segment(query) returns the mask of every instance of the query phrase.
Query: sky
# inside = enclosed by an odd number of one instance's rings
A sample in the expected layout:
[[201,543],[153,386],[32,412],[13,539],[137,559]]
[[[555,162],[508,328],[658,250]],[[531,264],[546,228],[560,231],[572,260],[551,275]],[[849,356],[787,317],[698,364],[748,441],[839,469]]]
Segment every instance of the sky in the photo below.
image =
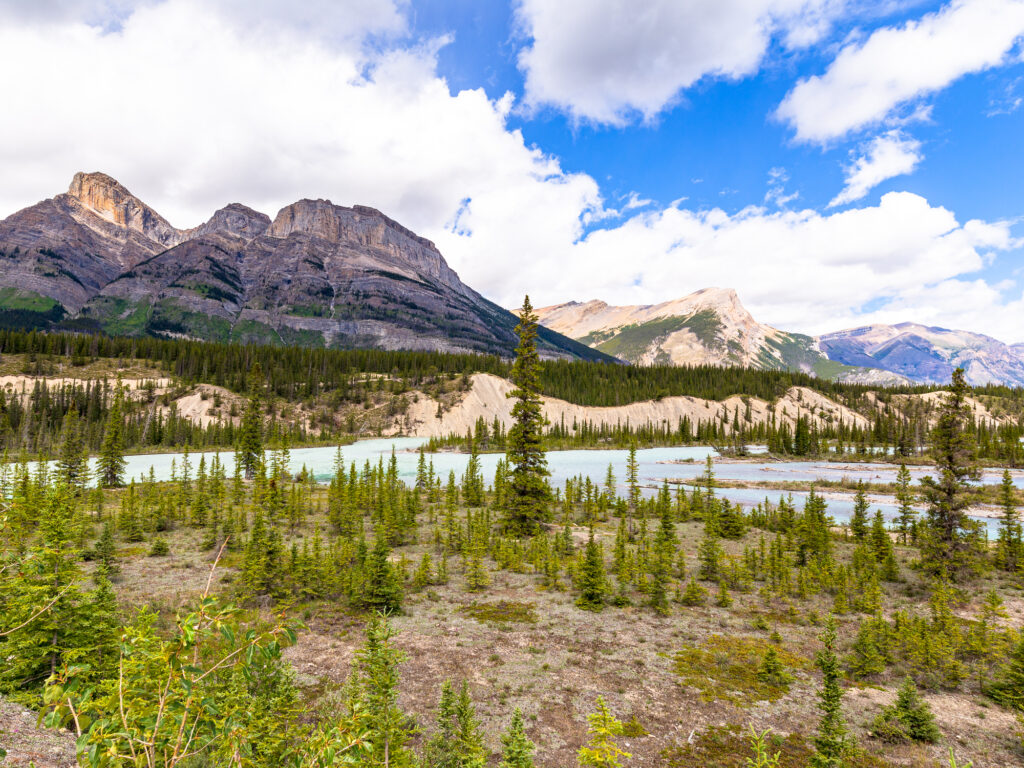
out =
[[503,306],[516,307],[527,292],[536,306],[596,298],[615,304],[656,304],[711,286],[734,288],[756,319],[790,331],[819,333],[874,323],[916,322],[985,333],[1007,342],[1024,342],[1024,0],[447,0],[0,0],[0,217],[65,190],[76,170],[108,172],[180,228],[194,226],[231,201],[270,213],[302,197],[373,206],[435,242],[464,282]]

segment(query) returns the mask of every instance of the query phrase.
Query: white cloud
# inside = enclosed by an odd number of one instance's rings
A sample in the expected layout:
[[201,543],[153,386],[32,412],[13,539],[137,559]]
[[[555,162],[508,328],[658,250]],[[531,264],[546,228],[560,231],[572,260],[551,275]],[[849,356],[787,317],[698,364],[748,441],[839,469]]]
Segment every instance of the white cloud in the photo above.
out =
[[[719,209],[695,211],[675,207],[636,215],[617,227],[596,231],[572,246],[562,244],[552,255],[508,264],[495,263],[479,283],[499,287],[498,297],[510,306],[527,287],[538,305],[595,296],[616,304],[650,303],[674,298],[710,285],[732,286],[758,319],[788,330],[816,333],[859,324],[877,316],[863,314],[860,308],[883,297],[903,296],[899,319],[946,317],[945,324],[957,324],[1015,341],[1022,335],[1015,305],[1005,305],[989,293],[984,304],[975,303],[980,283],[960,283],[961,278],[983,268],[988,252],[1005,252],[1022,244],[1012,238],[1008,223],[958,222],[952,212],[929,204],[923,197],[906,192],[885,194],[878,205],[824,215],[810,210],[770,212],[755,206],[731,215]],[[949,298],[956,287],[962,288],[961,301]],[[448,247],[458,253],[459,243]]]
[[846,204],[863,198],[870,190],[887,179],[911,173],[922,159],[920,151],[920,141],[903,135],[898,131],[894,130],[874,138],[859,157],[845,169],[845,186],[837,196],[829,203],[830,207]]
[[283,205],[303,197],[327,197],[343,204],[362,203],[377,206],[416,230],[441,239],[465,200],[469,201],[458,225],[471,230],[518,231],[510,240],[533,253],[544,251],[541,243],[572,241],[580,233],[582,215],[599,204],[597,184],[587,175],[563,173],[556,160],[525,144],[520,133],[506,129],[507,100],[490,101],[481,89],[452,94],[436,72],[436,43],[385,52],[368,61],[350,47],[305,39],[292,28],[242,25],[198,0],[171,0],[137,9],[116,32],[71,22],[48,26],[0,26],[0,71],[24,73],[4,82],[5,114],[19,118],[0,121],[1,210],[5,214],[65,188],[74,170],[102,170],[114,175],[179,226],[193,226],[230,201],[243,202],[273,214]]
[[[178,226],[193,226],[230,201],[243,202],[271,214],[300,197],[327,197],[341,204],[363,203],[377,207],[434,241],[466,282],[492,299],[513,307],[527,291],[540,304],[597,296],[620,303],[666,300],[709,285],[735,286],[758,316],[783,328],[808,331],[834,329],[858,316],[858,307],[880,296],[910,295],[914,286],[953,285],[982,266],[986,254],[1014,247],[1005,223],[958,222],[952,213],[912,194],[887,194],[877,206],[823,215],[812,211],[686,210],[682,199],[663,209],[632,195],[620,204],[619,219],[584,237],[584,221],[599,221],[606,213],[596,181],[584,173],[570,173],[507,126],[510,98],[490,100],[481,89],[452,93],[436,71],[437,41],[369,56],[355,38],[339,46],[336,34],[306,39],[292,27],[244,24],[198,0],[169,0],[136,9],[112,30],[73,20],[0,25],[0,71],[21,73],[4,83],[5,120],[0,121],[0,216],[63,190],[75,170],[100,170],[113,174]],[[998,336],[1020,324],[1015,305],[964,305],[963,324]],[[921,293],[916,305],[922,318],[934,311]],[[371,35],[383,29],[372,19],[363,25]],[[960,306],[943,294],[939,309]]]
[[877,29],[866,40],[850,42],[842,49],[823,75],[807,78],[796,85],[779,106],[777,116],[794,126],[798,141],[827,142],[890,117],[920,97],[943,89],[964,75],[985,70],[1003,64],[1024,33],[1024,2],[1020,0],[955,0],[940,11],[900,26]]
[[841,0],[647,0],[641,3],[623,0],[520,0],[516,14],[531,42],[520,54],[519,64],[526,76],[526,102],[533,106],[551,105],[569,112],[574,118],[621,125],[637,112],[648,120],[677,99],[681,91],[706,76],[736,79],[756,72],[774,35],[779,34],[787,48],[802,47],[816,42],[829,27],[832,18],[848,5]]

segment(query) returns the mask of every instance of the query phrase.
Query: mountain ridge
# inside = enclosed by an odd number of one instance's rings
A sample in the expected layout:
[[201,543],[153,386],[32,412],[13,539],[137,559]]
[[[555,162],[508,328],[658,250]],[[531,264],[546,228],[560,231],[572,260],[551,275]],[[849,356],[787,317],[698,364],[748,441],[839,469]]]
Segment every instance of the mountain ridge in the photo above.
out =
[[541,308],[538,312],[541,323],[570,337],[634,364],[703,365],[738,365],[752,368],[798,370],[824,377],[869,383],[905,383],[905,379],[870,368],[836,365],[818,349],[814,337],[786,332],[758,322],[743,305],[734,289],[713,287],[703,289],[678,299],[651,305],[612,306],[602,301],[573,302]]
[[[75,173],[67,192],[25,208],[0,222],[0,323],[9,327],[60,327],[113,334],[195,338],[223,342],[475,352],[511,356],[517,343],[514,328],[519,319],[465,285],[433,244],[371,206],[338,206],[328,200],[303,199],[283,207],[274,218],[237,202],[223,206],[196,228],[178,229],[107,173]],[[538,342],[542,356],[604,360],[611,358],[545,328]]]
[[892,325],[875,324],[814,336],[784,331],[757,321],[741,303],[735,289],[705,288],[680,298],[656,304],[613,306],[601,300],[573,301],[538,309],[542,324],[596,348],[635,364],[726,365],[799,370],[828,378],[865,384],[948,383],[954,367],[963,366],[969,383],[982,385],[994,382],[1024,387],[1024,344],[1007,344],[983,334],[909,322]]

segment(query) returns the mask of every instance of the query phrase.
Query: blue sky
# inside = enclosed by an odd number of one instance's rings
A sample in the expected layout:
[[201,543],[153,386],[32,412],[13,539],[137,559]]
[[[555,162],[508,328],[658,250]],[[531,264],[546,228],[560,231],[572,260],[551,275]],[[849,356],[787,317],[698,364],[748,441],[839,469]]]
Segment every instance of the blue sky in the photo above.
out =
[[487,0],[312,0],[299,6],[274,0],[43,0],[31,4],[0,0],[0,71],[6,72],[5,100],[16,119],[0,124],[0,215],[60,191],[76,170],[103,170],[115,176],[178,226],[194,226],[227,202],[241,201],[272,214],[299,196],[373,205],[434,240],[468,285],[510,307],[526,291],[540,304],[597,298],[614,303],[663,302],[710,285],[732,286],[759,320],[809,334],[874,322],[914,321],[985,332],[1012,343],[1024,341],[1024,0],[959,0],[947,3],[849,0]]

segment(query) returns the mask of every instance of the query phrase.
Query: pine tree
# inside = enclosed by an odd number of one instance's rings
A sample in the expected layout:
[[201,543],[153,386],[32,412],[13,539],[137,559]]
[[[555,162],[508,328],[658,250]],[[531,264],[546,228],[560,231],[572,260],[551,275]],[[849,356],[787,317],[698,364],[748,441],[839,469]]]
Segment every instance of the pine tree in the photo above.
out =
[[861,540],[866,537],[868,529],[867,514],[868,508],[868,504],[862,482],[858,481],[858,485],[855,497],[854,505],[850,520],[850,529],[852,534],[856,539]]
[[390,550],[384,537],[378,534],[374,547],[367,560],[361,599],[362,606],[377,611],[386,612],[397,611],[401,609],[403,597],[401,580],[394,566],[389,562]]
[[884,708],[874,721],[873,728],[876,736],[884,740],[893,742],[912,741],[931,743],[938,741],[941,736],[930,708],[920,695],[912,678],[907,677],[900,686],[895,704]]
[[398,706],[399,666],[405,658],[392,644],[393,633],[386,619],[377,613],[371,617],[366,630],[366,644],[357,654],[356,668],[358,672],[362,706],[365,712],[368,731],[366,740],[372,748],[370,765],[391,766],[398,768],[415,765],[414,755],[406,745],[414,732],[413,724],[410,719]]
[[841,672],[835,650],[836,642],[836,620],[830,616],[827,621],[821,640],[825,646],[817,655],[817,664],[823,675],[822,687],[819,693],[819,708],[822,714],[817,734],[814,738],[815,752],[811,760],[811,768],[842,768],[845,758],[851,747],[842,711],[842,699],[843,693],[840,683]]
[[988,696],[1003,706],[1015,710],[1024,712],[1024,637],[1022,637],[1012,653],[1008,662],[999,672],[985,691]]
[[1002,515],[999,521],[999,528],[996,561],[1000,568],[1011,573],[1017,572],[1024,564],[1024,542],[1022,542],[1022,528],[1015,500],[1015,489],[1009,470],[1004,470],[999,492],[999,503],[1002,510]]
[[585,610],[598,612],[603,610],[607,595],[607,583],[601,549],[595,540],[593,530],[591,529],[583,560],[582,567],[578,577],[580,595],[576,602],[577,606]]
[[529,740],[525,732],[522,713],[520,709],[516,707],[508,729],[501,737],[503,749],[499,768],[534,768],[533,753],[535,748],[533,742]]
[[783,666],[778,656],[778,652],[774,646],[769,645],[756,672],[757,678],[768,685],[780,688],[786,688],[793,680],[793,676],[788,673]]
[[253,480],[263,459],[263,413],[261,393],[264,384],[262,368],[256,362],[250,374],[250,389],[248,402],[239,429],[239,438],[236,450],[236,465],[242,468],[245,480]]
[[911,482],[911,475],[905,463],[901,463],[896,478],[896,489],[895,496],[898,503],[898,520],[901,542],[905,545],[909,543],[911,531],[914,527],[917,512],[913,507],[914,495],[910,488]]
[[70,408],[65,415],[62,426],[61,441],[58,454],[57,467],[57,476],[70,487],[83,488],[86,482],[88,471],[88,456],[81,424],[76,409]]
[[124,453],[124,435],[123,390],[119,382],[116,391],[113,403],[109,412],[99,455],[97,468],[98,474],[98,484],[104,488],[121,487],[124,483],[125,462]]
[[458,768],[485,768],[488,756],[488,752],[484,745],[479,723],[476,717],[466,681],[463,681],[454,709],[456,729],[455,733],[459,759]]
[[82,620],[87,611],[79,586],[81,579],[77,545],[80,521],[72,493],[67,486],[57,485],[47,490],[40,512],[37,540],[29,549],[18,570],[7,579],[0,594],[0,631],[10,632],[10,628],[18,627],[1,646],[4,662],[0,667],[0,692],[18,693],[21,700],[34,704],[40,703],[36,697],[45,682],[65,662],[85,661],[83,649],[87,644],[80,631]]
[[104,524],[101,534],[94,548],[94,558],[97,563],[97,571],[107,579],[114,580],[120,573],[120,568],[116,558],[116,547],[112,528],[108,520]]
[[928,506],[926,537],[922,547],[922,564],[927,571],[934,574],[946,573],[952,580],[961,579],[976,571],[979,565],[973,533],[974,527],[967,515],[970,499],[970,482],[980,477],[975,460],[975,439],[971,432],[971,412],[966,402],[967,386],[962,368],[957,368],[953,373],[950,391],[945,398],[930,436],[931,454],[938,471],[938,479],[929,475],[921,479],[922,495]]
[[623,724],[611,714],[603,697],[599,696],[596,702],[596,711],[588,716],[588,741],[578,752],[577,757],[579,766],[594,768],[622,768],[621,759],[627,759],[632,756],[620,748],[615,740],[623,734]]
[[436,768],[456,768],[460,765],[459,760],[457,737],[456,708],[456,696],[450,680],[445,680],[442,684],[435,732],[427,742],[425,746],[425,756],[427,764]]
[[515,330],[520,338],[511,372],[511,379],[515,389],[508,395],[516,400],[512,410],[513,426],[509,429],[506,440],[506,453],[510,468],[505,498],[506,528],[515,535],[532,536],[539,532],[542,524],[549,519],[551,491],[547,479],[549,475],[546,456],[543,447],[543,426],[545,421],[542,411],[542,402],[538,393],[540,364],[536,346],[537,332],[537,319],[527,295]]

